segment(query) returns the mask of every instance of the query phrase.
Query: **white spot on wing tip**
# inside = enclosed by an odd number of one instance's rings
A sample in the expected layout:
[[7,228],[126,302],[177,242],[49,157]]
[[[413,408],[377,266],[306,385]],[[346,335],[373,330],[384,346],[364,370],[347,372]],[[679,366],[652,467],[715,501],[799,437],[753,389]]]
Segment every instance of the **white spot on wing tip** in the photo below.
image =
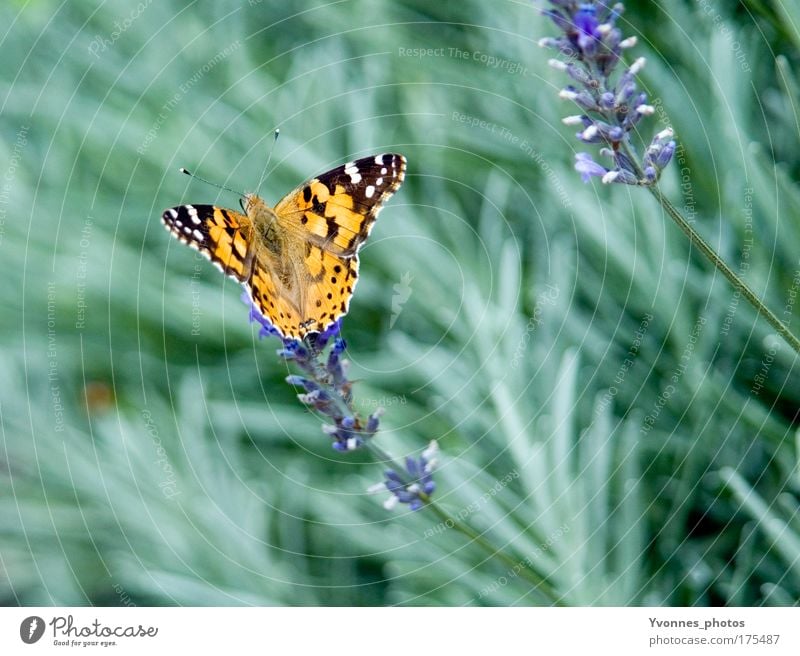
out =
[[172,219],[176,219],[178,217],[178,213],[174,208],[170,208],[168,211],[169,214]]
[[382,154],[375,156],[375,163],[379,165],[383,165],[384,164],[383,157],[384,159],[384,155]]
[[372,195],[373,197],[375,191],[375,187],[371,185],[368,185],[365,190],[365,196],[368,198],[372,198]]
[[198,230],[194,229],[192,233],[195,239],[199,241],[204,241],[204,237],[203,233]]
[[349,175],[352,184],[357,184],[361,182],[362,178],[359,171],[358,167],[353,163],[350,162],[345,165],[344,172]]

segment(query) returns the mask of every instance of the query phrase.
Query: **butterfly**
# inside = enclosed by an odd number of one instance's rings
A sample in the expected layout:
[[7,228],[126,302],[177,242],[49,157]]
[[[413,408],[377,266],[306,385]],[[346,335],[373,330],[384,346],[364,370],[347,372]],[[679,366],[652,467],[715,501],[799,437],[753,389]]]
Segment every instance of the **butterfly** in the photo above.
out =
[[256,194],[244,194],[240,202],[243,213],[211,205],[182,205],[167,209],[162,216],[163,225],[178,239],[203,254],[224,273],[242,283],[256,306],[285,339],[303,339],[310,333],[321,332],[347,313],[358,275],[358,251],[367,238],[382,207],[404,181],[406,159],[400,154],[380,154],[349,162],[322,174],[298,186],[272,207]]

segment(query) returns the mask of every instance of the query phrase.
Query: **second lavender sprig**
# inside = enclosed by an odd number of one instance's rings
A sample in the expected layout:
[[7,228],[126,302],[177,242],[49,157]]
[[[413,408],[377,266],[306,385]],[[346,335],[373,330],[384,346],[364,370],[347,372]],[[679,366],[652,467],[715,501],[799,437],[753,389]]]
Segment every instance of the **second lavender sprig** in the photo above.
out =
[[631,138],[633,131],[638,133],[641,120],[655,113],[654,107],[647,102],[647,94],[638,91],[636,78],[646,63],[641,56],[615,78],[615,73],[622,60],[622,52],[637,45],[636,37],[624,38],[616,22],[625,10],[621,2],[610,5],[600,1],[549,0],[550,8],[543,11],[561,31],[560,36],[543,38],[539,42],[540,46],[555,49],[568,60],[550,59],[550,65],[566,73],[573,82],[560,91],[560,97],[575,103],[583,113],[564,118],[563,123],[581,127],[576,136],[581,143],[601,145],[599,154],[611,161],[609,166],[598,163],[589,152],[577,152],[574,166],[585,183],[598,176],[606,184],[617,183],[647,187],[665,211],[698,249],[795,351],[800,356],[800,340],[777,315],[773,313],[759,297],[662,193],[657,185],[662,173],[673,158],[676,147],[671,126],[655,134],[641,157]]
[[609,6],[601,2],[592,3],[561,0],[551,2],[553,8],[544,11],[563,32],[559,37],[548,37],[540,40],[540,46],[557,49],[568,60],[550,59],[551,66],[566,73],[573,82],[560,91],[560,97],[575,103],[584,113],[563,118],[565,124],[582,128],[575,136],[583,143],[601,145],[600,154],[612,162],[609,167],[600,164],[587,152],[577,153],[575,168],[586,182],[593,176],[600,177],[604,183],[650,186],[656,183],[674,155],[676,145],[671,127],[658,132],[649,143],[640,164],[631,137],[643,118],[655,112],[646,95],[638,90],[636,77],[646,64],[643,56],[637,59],[619,75],[615,76],[624,50],[634,47],[637,42],[636,36],[625,38],[615,23],[624,10],[622,2]]

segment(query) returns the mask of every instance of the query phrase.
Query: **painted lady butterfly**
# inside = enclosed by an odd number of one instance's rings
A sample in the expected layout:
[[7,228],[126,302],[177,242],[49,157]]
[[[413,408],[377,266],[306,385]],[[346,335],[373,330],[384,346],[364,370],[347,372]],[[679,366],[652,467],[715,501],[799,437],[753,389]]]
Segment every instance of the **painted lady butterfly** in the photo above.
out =
[[240,203],[244,213],[209,205],[184,205],[171,208],[163,213],[162,222],[175,237],[205,255],[222,271],[244,285],[255,304],[285,338],[303,339],[309,333],[322,331],[346,313],[358,276],[358,250],[368,236],[380,209],[404,181],[406,158],[397,154],[380,154],[347,163],[320,175],[291,191],[273,209],[257,194],[245,194]]

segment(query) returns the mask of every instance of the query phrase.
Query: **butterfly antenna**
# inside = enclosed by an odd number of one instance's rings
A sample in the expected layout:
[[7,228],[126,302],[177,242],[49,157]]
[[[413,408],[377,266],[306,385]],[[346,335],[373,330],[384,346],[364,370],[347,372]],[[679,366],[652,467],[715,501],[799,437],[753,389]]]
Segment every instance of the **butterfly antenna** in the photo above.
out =
[[180,172],[185,174],[200,181],[215,187],[226,190],[230,191],[244,198],[244,193],[238,191],[220,184],[212,182],[201,177],[193,173],[182,167],[181,166]]
[[279,136],[280,131],[277,127],[274,133],[274,139],[269,149],[267,161],[260,179],[257,189],[257,194],[260,193],[261,187],[265,180],[267,173],[268,168],[270,163],[274,148]]

